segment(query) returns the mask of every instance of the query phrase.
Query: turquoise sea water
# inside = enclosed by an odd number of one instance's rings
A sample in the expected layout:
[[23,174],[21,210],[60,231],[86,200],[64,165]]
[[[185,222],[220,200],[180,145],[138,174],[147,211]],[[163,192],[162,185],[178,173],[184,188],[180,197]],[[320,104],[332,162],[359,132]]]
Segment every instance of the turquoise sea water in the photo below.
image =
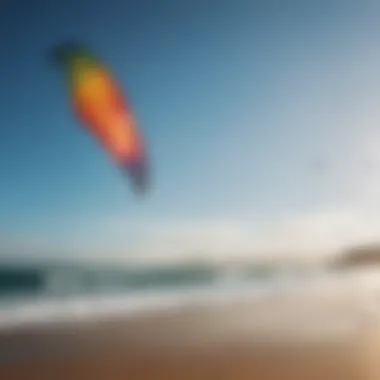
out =
[[252,267],[237,271],[230,271],[209,265],[175,265],[163,267],[120,267],[108,265],[57,265],[40,263],[25,265],[0,265],[0,328],[35,323],[46,323],[119,314],[123,315],[160,308],[176,307],[180,305],[198,305],[240,299],[246,299],[254,303],[263,299],[276,302],[293,297],[297,305],[296,310],[303,305],[309,308],[322,302],[320,309],[326,310],[343,302],[349,303],[358,302],[372,310],[380,293],[380,272],[372,273],[307,272],[292,271],[284,272],[275,268]]
[[84,316],[123,312],[127,314],[135,310],[163,307],[190,302],[207,302],[244,293],[253,289],[256,293],[268,284],[274,282],[275,273],[263,267],[246,268],[232,274],[215,266],[203,264],[187,264],[160,266],[134,266],[59,264],[8,264],[0,265],[0,325],[10,325],[29,322],[78,318]]
[[123,292],[127,293],[145,290],[176,289],[200,287],[209,287],[223,283],[230,283],[242,281],[259,282],[270,280],[275,274],[266,268],[256,267],[245,269],[230,275],[219,268],[209,265],[187,264],[155,267],[151,266],[147,267],[121,267],[106,265],[40,264],[6,264],[0,265],[0,299],[17,297],[56,296],[103,294],[118,292]]

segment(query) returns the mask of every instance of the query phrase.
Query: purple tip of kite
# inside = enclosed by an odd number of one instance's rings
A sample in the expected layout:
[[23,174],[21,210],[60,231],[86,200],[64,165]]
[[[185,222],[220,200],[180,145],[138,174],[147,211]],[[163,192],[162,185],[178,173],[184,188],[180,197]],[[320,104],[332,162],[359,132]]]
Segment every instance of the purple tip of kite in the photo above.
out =
[[148,172],[147,163],[145,159],[141,159],[131,162],[125,162],[122,166],[123,171],[127,172],[131,179],[133,188],[138,195],[144,195],[148,191],[149,187]]

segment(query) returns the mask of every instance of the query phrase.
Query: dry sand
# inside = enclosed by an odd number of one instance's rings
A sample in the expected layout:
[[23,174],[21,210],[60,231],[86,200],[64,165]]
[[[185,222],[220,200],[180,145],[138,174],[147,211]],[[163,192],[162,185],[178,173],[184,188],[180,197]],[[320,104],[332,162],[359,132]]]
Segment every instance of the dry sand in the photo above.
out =
[[380,379],[380,365],[378,359],[380,344],[380,329],[373,321],[361,323],[341,334],[323,334],[305,337],[294,329],[286,334],[281,334],[279,328],[275,334],[269,334],[266,328],[261,329],[253,322],[260,308],[241,302],[228,306],[190,307],[179,310],[168,310],[142,316],[51,327],[38,327],[4,331],[0,333],[0,379],[30,380],[69,379],[108,379],[149,379],[162,380],[179,379],[184,380],[219,379],[243,380],[248,379],[307,379],[325,380],[334,379]]

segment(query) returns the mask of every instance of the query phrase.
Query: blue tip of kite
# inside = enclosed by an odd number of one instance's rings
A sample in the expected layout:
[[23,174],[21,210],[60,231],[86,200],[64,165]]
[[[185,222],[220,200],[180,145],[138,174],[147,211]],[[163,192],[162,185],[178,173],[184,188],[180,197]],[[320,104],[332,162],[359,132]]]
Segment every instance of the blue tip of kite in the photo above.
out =
[[126,171],[131,178],[132,184],[133,189],[137,195],[144,195],[148,192],[149,188],[149,182],[147,164],[145,160],[140,159],[133,162],[129,162],[122,165],[123,171]]
[[64,65],[71,56],[80,52],[85,51],[84,44],[78,41],[65,41],[60,43],[59,43],[50,48],[49,52],[50,60],[55,64],[59,66]]

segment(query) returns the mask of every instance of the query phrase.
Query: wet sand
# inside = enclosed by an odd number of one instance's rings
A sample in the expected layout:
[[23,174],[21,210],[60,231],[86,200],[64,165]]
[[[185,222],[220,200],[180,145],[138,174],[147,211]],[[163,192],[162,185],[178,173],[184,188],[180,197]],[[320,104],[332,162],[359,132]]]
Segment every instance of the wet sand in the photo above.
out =
[[[380,347],[380,328],[374,324],[359,324],[349,332],[338,335],[323,335],[300,339],[297,331],[281,335],[280,330],[273,334],[247,322],[257,316],[257,308],[247,305],[236,305],[232,307],[203,307],[164,311],[126,318],[117,318],[100,321],[48,327],[31,327],[0,332],[0,378],[20,380],[63,379],[115,379],[161,379],[165,380],[176,379],[219,379],[243,380],[248,379],[325,379],[380,379],[380,366],[377,353]],[[239,315],[245,318],[245,324],[235,318]]]

